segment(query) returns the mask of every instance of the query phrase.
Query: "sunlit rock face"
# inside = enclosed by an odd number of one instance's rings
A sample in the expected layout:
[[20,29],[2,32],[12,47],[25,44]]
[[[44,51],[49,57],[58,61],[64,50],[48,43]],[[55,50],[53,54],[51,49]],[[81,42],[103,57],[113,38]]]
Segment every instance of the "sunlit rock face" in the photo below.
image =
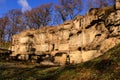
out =
[[120,12],[118,3],[116,3],[116,8],[112,7],[105,7],[100,9],[98,8],[92,9],[87,13],[83,16],[76,16],[73,20],[67,21],[66,22],[55,27],[45,27],[35,30],[27,30],[13,36],[12,39],[12,47],[11,49],[13,52],[11,56],[21,55],[27,56],[31,54],[40,55],[44,55],[42,54],[48,55],[48,54],[54,58],[53,63],[64,65],[67,63],[65,62],[72,64],[76,64],[90,60],[97,57],[101,55],[111,48],[120,43]]
[[116,9],[120,9],[120,0],[116,0]]

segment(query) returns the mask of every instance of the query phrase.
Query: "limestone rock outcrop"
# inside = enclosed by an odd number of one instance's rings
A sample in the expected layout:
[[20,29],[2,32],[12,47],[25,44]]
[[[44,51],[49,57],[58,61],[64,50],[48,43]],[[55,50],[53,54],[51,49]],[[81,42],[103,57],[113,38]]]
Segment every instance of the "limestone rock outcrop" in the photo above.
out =
[[111,48],[120,43],[120,10],[117,8],[116,10],[112,5],[111,7],[107,7],[99,9],[98,8],[92,9],[85,15],[83,16],[77,16],[72,20],[64,22],[66,23],[61,24],[56,27],[43,27],[39,29],[35,30],[33,29],[27,30],[13,36],[12,39],[12,47],[11,49],[13,52],[11,56],[15,56],[19,55],[19,58],[23,59],[27,59],[29,58],[28,55],[35,54],[33,55],[40,56],[44,56],[42,59],[47,56],[51,57],[52,56],[54,58],[53,63],[59,64],[62,65],[66,64],[68,62],[72,64],[74,64],[84,62],[99,56],[101,55]]

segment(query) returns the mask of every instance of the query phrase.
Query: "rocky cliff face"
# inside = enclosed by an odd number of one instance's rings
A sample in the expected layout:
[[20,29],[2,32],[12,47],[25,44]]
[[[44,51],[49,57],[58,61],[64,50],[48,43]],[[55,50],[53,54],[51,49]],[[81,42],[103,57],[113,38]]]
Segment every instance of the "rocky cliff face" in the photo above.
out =
[[18,58],[26,59],[26,55],[33,54],[40,55],[44,54],[54,56],[54,61],[52,62],[63,64],[65,64],[66,60],[69,60],[70,63],[79,63],[84,62],[99,56],[100,55],[101,55],[108,50],[114,46],[120,43],[120,10],[113,7],[104,7],[106,8],[97,9],[99,8],[92,9],[84,16],[77,16],[72,20],[64,22],[64,24],[61,24],[56,27],[45,27],[35,30],[27,30],[13,36],[12,41],[13,39],[12,45],[13,43],[12,48],[13,54],[10,56],[23,55]]

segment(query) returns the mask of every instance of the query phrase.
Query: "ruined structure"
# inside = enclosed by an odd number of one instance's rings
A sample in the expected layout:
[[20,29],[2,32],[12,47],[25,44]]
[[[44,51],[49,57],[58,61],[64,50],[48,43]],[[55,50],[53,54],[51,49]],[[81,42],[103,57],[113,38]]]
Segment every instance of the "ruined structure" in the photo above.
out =
[[99,9],[98,8],[90,9],[88,13],[85,14],[87,15],[81,16],[76,16],[73,20],[67,21],[62,24],[61,24],[56,27],[43,27],[39,29],[35,30],[34,29],[26,30],[20,33],[13,36],[12,39],[12,45],[11,49],[13,52],[11,56],[17,56],[18,58],[19,59],[26,60],[30,59],[35,60],[40,60],[41,63],[47,61],[57,64],[63,65],[69,63],[74,64],[84,62],[99,56],[111,48],[120,43],[120,7],[118,1],[120,0],[116,0],[116,8],[112,6]]

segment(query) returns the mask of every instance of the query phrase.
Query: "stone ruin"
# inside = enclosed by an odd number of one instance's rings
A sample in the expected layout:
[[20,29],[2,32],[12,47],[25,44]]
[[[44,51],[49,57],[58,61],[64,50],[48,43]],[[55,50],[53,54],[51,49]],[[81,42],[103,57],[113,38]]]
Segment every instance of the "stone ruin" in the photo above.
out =
[[[52,61],[51,62],[62,65],[65,65],[67,61],[68,62],[71,64],[75,64],[87,61],[97,57],[101,55],[111,48],[120,43],[120,12],[118,4],[120,4],[120,3],[116,2],[116,8],[113,7],[113,6],[101,8],[100,9],[98,8],[90,9],[88,13],[87,13],[83,16],[78,15],[72,20],[64,22],[64,23],[57,26],[49,26],[43,27],[39,29],[33,29],[22,31],[21,33],[17,34],[12,37],[12,47],[11,45],[12,55],[10,56],[18,56],[19,59],[28,59],[30,54],[33,54],[38,55],[34,57],[35,58],[37,59],[37,56],[43,55],[45,55],[43,58],[43,62],[48,61],[49,61],[48,58],[53,57],[54,57],[54,60]],[[120,0],[116,0],[118,1]]]

